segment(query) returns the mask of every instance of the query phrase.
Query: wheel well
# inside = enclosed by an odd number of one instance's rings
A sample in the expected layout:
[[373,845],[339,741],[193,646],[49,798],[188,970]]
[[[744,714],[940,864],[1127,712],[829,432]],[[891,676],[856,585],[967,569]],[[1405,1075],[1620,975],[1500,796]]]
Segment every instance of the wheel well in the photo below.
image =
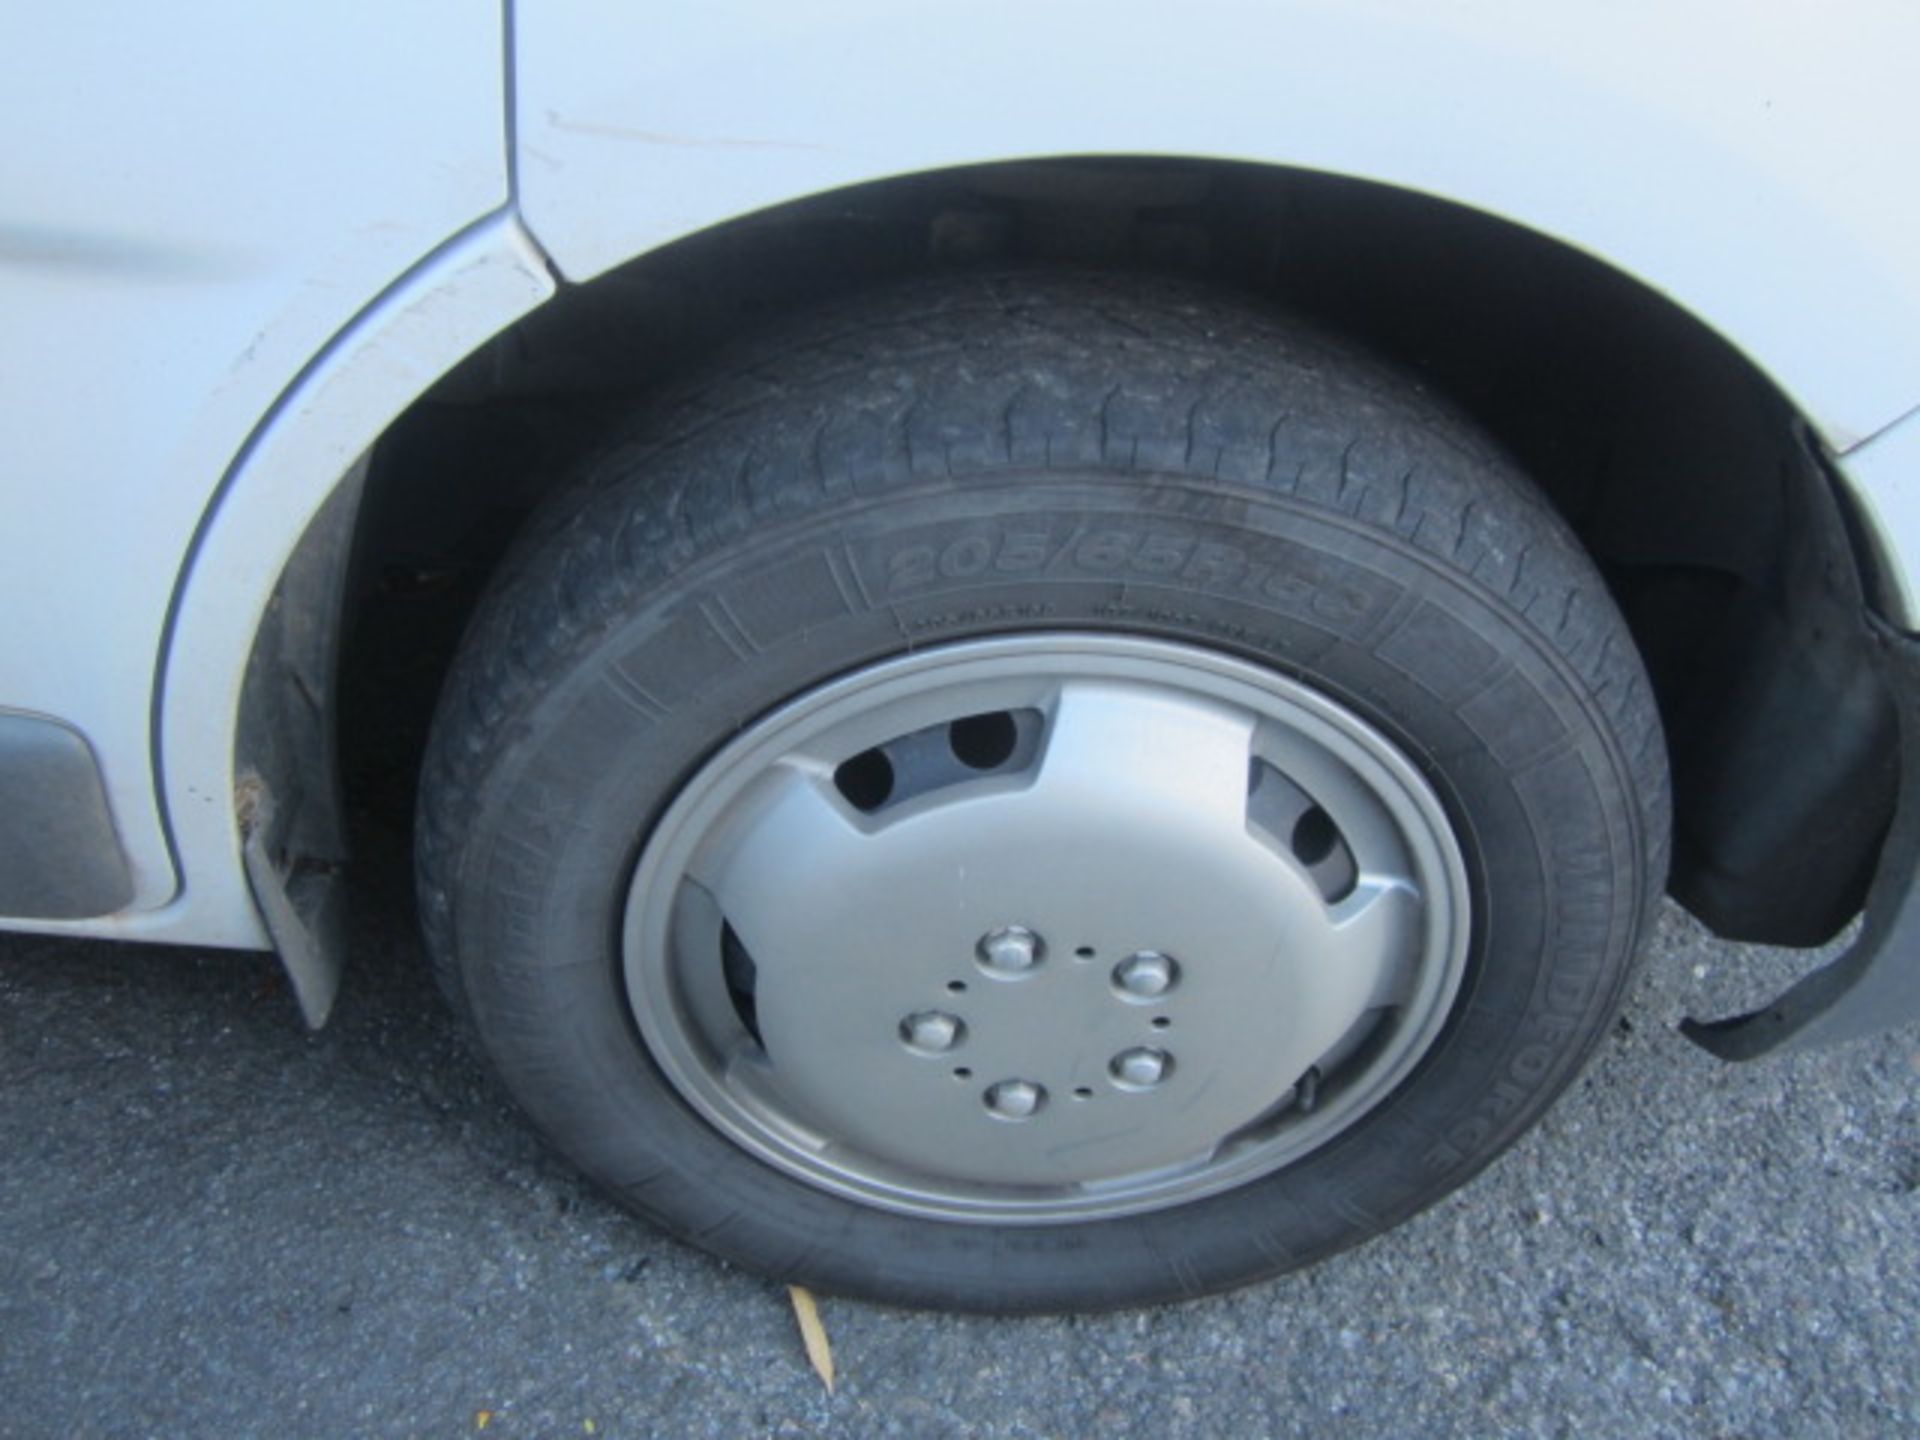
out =
[[434,698],[470,607],[503,548],[605,418],[741,332],[827,296],[946,266],[1054,262],[1181,271],[1302,312],[1386,355],[1477,420],[1521,461],[1600,563],[1649,665],[1673,757],[1676,801],[1675,893],[1725,935],[1796,945],[1824,940],[1858,910],[1892,809],[1894,714],[1864,641],[1861,547],[1816,440],[1780,392],[1727,342],[1664,297],[1577,250],[1491,216],[1417,194],[1332,176],[1223,162],[1105,159],[986,166],[903,178],[805,200],[706,231],[561,295],[486,346],[405,413],[374,450],[357,535],[352,628],[341,675],[343,766],[362,803],[407,808]]

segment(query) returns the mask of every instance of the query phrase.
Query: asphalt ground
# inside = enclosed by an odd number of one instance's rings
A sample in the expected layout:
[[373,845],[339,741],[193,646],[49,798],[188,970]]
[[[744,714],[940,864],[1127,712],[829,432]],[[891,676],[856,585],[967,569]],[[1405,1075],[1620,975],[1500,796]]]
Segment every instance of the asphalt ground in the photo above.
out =
[[1545,1123],[1471,1186],[1390,1235],[1304,1273],[1213,1300],[1137,1313],[1008,1321],[821,1301],[839,1376],[831,1396],[808,1367],[785,1291],[711,1261],[617,1211],[543,1149],[470,1056],[426,975],[405,904],[389,897],[361,916],[346,994],[328,1030],[304,1035],[278,973],[265,957],[0,938],[0,1435],[47,1436],[1219,1435],[1884,1436],[1920,1434],[1920,1030],[1743,1068],[1713,1062],[1673,1032],[1676,1019],[1756,1000],[1806,964],[1806,957],[1718,943],[1670,908],[1620,1026]]

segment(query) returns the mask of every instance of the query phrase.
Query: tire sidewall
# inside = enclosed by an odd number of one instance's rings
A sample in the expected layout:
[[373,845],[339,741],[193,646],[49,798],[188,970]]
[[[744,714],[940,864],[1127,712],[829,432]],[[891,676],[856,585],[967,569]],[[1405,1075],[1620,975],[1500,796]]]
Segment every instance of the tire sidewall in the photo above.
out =
[[[512,1092],[563,1150],[594,1177],[672,1230],[759,1269],[798,1274],[823,1288],[1001,1310],[1128,1303],[1213,1290],[1319,1257],[1397,1222],[1472,1175],[1533,1120],[1577,1069],[1616,1009],[1646,905],[1646,861],[1629,768],[1586,686],[1552,645],[1498,598],[1412,544],[1322,507],[1187,476],[1007,473],[840,501],[738,537],[713,537],[708,557],[639,589],[499,733],[458,859],[451,924],[469,1012]],[[692,1112],[648,1059],[624,991],[619,935],[629,880],[651,824],[715,747],[781,703],[864,665],[944,642],[1031,631],[1128,632],[1203,646],[1292,675],[1354,710],[1397,743],[1441,795],[1469,865],[1474,919],[1470,968],[1447,1029],[1396,1094],[1327,1145],[1277,1173],[1179,1208],[1075,1225],[968,1225],[894,1214],[826,1193],[748,1157]]]

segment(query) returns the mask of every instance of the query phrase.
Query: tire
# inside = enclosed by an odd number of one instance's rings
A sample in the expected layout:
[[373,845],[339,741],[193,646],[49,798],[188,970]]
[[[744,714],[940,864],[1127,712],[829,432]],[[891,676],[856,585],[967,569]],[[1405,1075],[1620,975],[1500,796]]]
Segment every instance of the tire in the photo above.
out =
[[[1536,1120],[1610,1026],[1665,873],[1669,802],[1663,742],[1639,658],[1601,580],[1567,530],[1492,444],[1393,370],[1283,315],[1164,280],[1036,273],[961,277],[878,295],[790,324],[632,422],[538,518],[491,586],[447,682],[423,778],[417,866],[425,928],[439,976],[517,1101],[556,1146],[625,1205],[714,1254],[771,1277],[895,1303],[1001,1311],[1089,1309],[1191,1297],[1304,1265],[1394,1225],[1466,1181]],[[1332,928],[1361,893],[1398,906],[1373,930]]]

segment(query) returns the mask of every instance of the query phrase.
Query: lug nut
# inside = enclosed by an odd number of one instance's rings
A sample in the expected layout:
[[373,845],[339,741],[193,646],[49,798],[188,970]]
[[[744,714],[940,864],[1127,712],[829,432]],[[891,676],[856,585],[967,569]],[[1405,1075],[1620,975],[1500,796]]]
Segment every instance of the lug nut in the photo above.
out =
[[1113,981],[1117,989],[1128,998],[1147,1000],[1158,998],[1173,988],[1179,977],[1179,967],[1172,958],[1154,951],[1141,951],[1118,963],[1113,972]]
[[980,964],[991,973],[1003,977],[1014,977],[1029,973],[1039,964],[1045,953],[1044,943],[1037,934],[1023,926],[1010,925],[995,929],[982,937],[976,948]]
[[984,1102],[989,1112],[998,1118],[1011,1121],[1026,1120],[1038,1112],[1046,1102],[1045,1088],[1033,1082],[1014,1079],[996,1083],[985,1091]]
[[942,1054],[953,1049],[964,1039],[966,1027],[959,1017],[940,1011],[923,1011],[908,1015],[900,1022],[899,1031],[903,1043],[916,1052],[928,1055]]
[[1114,1081],[1123,1088],[1141,1090],[1154,1088],[1171,1074],[1173,1067],[1173,1057],[1166,1052],[1148,1047],[1137,1047],[1118,1053],[1110,1062],[1109,1071]]

